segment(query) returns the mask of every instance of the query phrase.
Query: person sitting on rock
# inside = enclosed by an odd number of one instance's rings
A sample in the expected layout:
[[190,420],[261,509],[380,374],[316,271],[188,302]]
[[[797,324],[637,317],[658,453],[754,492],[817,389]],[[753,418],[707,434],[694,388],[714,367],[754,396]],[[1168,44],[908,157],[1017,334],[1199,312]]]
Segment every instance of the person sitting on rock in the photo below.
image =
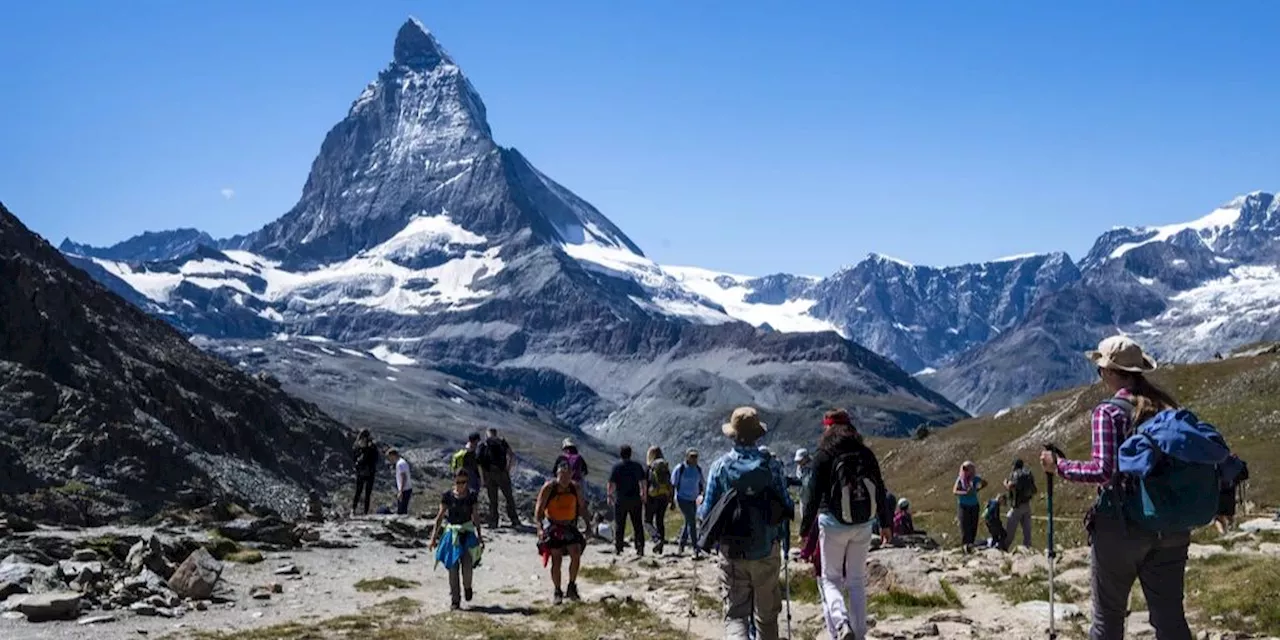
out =
[[[557,461],[554,471],[555,478],[544,484],[537,497],[534,518],[537,530],[538,548],[545,566],[549,558],[551,576],[554,587],[554,604],[561,604],[566,596],[572,600],[580,600],[576,581],[586,540],[577,523],[580,518],[586,524],[589,517],[584,492],[572,479],[573,471],[569,461]],[[569,576],[567,593],[562,590],[562,563],[565,553],[570,557]]]
[[910,511],[910,503],[905,497],[897,501],[897,509],[893,519],[893,532],[895,536],[919,535],[924,533],[915,529],[913,517]]
[[436,562],[444,565],[449,572],[449,579],[452,610],[459,610],[463,596],[468,603],[473,599],[472,577],[474,567],[478,564],[484,542],[477,504],[479,495],[470,489],[470,475],[463,469],[455,474],[453,489],[442,493],[439,509],[429,547],[436,550]]

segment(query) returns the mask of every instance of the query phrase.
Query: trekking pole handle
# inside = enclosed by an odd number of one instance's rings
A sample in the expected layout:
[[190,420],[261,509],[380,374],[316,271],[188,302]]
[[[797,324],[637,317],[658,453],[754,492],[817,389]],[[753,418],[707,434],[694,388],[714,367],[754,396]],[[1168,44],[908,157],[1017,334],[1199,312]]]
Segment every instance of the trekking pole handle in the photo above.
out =
[[1049,451],[1053,453],[1060,458],[1065,458],[1066,456],[1065,452],[1061,449],[1054,443],[1045,443],[1043,446],[1044,450]]

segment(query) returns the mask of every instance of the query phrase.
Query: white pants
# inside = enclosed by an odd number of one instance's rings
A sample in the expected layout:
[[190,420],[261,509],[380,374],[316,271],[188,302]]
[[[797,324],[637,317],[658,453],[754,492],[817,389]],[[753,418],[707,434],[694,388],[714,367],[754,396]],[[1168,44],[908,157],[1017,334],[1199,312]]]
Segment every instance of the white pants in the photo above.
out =
[[825,526],[819,521],[819,538],[821,561],[821,587],[826,625],[831,638],[840,639],[838,633],[842,624],[848,623],[859,639],[865,638],[867,633],[866,563],[872,532],[870,524],[845,526]]

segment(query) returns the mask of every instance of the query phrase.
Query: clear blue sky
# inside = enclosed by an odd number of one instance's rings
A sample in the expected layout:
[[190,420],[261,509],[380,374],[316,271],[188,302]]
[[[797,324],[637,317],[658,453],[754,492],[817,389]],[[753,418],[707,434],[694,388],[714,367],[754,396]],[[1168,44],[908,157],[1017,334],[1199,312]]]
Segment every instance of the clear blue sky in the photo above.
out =
[[217,236],[251,231],[292,207],[325,133],[389,59],[395,31],[410,13],[430,27],[484,96],[495,137],[600,208],[659,262],[759,274],[786,271],[823,275],[874,250],[922,264],[946,264],[1063,248],[1080,258],[1097,234],[1117,224],[1156,224],[1195,218],[1241,192],[1280,189],[1280,52],[1274,33],[1280,14],[1278,2],[816,2],[557,2],[132,1],[127,4],[68,0],[19,3],[9,0],[0,25],[0,200],[46,237],[108,244],[145,230],[195,225]]

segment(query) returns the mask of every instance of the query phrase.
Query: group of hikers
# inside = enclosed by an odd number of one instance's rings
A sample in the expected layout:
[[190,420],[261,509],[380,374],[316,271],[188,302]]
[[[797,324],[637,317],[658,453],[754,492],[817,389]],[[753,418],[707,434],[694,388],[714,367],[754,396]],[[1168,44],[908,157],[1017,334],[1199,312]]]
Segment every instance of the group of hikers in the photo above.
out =
[[[819,584],[826,629],[832,640],[866,640],[868,631],[866,562],[876,536],[882,545],[904,536],[918,536],[908,499],[896,499],[888,490],[877,458],[844,409],[826,411],[815,451],[797,450],[793,474],[760,442],[769,431],[754,407],[739,407],[719,429],[731,447],[702,472],[697,449],[688,449],[674,468],[656,446],[649,449],[644,463],[634,460],[631,446],[624,445],[604,484],[613,515],[611,532],[615,553],[623,554],[629,522],[637,555],[644,555],[647,538],[659,554],[666,543],[665,513],[678,509],[684,522],[678,538],[679,552],[716,553],[727,640],[777,640],[783,604],[789,566],[792,525],[798,524],[801,559],[811,563]],[[1047,481],[1050,560],[1053,564],[1053,480],[1096,486],[1097,499],[1085,518],[1091,548],[1092,640],[1121,640],[1132,586],[1140,581],[1157,640],[1191,640],[1182,600],[1191,530],[1216,520],[1220,528],[1229,527],[1234,516],[1236,486],[1248,476],[1244,465],[1212,426],[1202,422],[1146,377],[1158,364],[1132,339],[1117,335],[1086,354],[1110,396],[1090,412],[1091,455],[1085,460],[1071,460],[1049,442],[1037,461]],[[484,442],[474,433],[456,459],[454,487],[441,496],[432,543],[437,559],[448,567],[454,608],[472,597],[471,576],[483,545],[477,502],[481,485],[489,489],[491,527],[497,526],[498,494],[504,495],[513,526],[519,522],[511,497],[510,471],[516,461],[510,447],[492,429]],[[550,569],[556,603],[580,598],[576,578],[588,535],[594,534],[587,504],[587,464],[572,440],[566,438],[550,478],[538,491],[534,512],[538,551]],[[1008,550],[1021,528],[1023,546],[1030,548],[1033,502],[1039,491],[1031,466],[1018,458],[1003,483],[1003,496],[989,500],[982,515],[980,494],[988,485],[971,461],[964,462],[953,486],[964,549],[976,546],[979,519],[988,520],[990,546]],[[365,431],[356,444],[357,491],[352,513],[363,498],[366,514],[377,455]],[[412,494],[407,463],[392,450],[386,455],[396,468],[397,513],[405,513]],[[798,508],[790,490],[798,486]],[[1001,524],[1001,503],[1009,507]],[[562,567],[569,556],[567,583]]]

